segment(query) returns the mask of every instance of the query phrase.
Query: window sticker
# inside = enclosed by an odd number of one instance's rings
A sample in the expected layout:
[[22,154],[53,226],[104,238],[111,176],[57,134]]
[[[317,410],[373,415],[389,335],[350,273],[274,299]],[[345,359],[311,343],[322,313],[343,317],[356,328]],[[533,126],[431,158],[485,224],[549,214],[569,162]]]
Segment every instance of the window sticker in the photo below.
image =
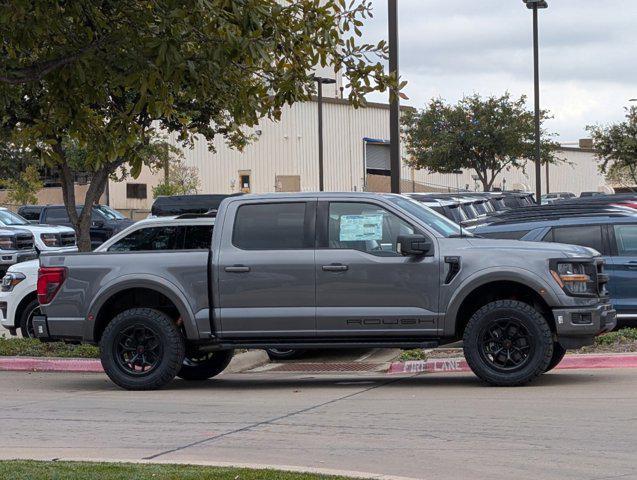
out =
[[366,214],[364,215],[341,215],[340,221],[339,241],[354,241],[381,240],[382,236],[383,214]]

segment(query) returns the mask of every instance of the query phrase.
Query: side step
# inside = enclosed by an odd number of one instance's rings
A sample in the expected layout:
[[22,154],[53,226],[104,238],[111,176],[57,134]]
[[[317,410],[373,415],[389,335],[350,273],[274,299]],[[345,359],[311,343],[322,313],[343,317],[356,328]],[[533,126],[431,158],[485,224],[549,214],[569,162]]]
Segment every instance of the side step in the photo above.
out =
[[218,343],[207,345],[200,345],[199,350],[203,351],[235,348],[254,349],[274,348],[283,349],[341,349],[374,348],[429,349],[439,347],[439,341],[435,340],[420,341],[416,340],[406,341],[390,341],[386,340],[380,341],[313,341],[309,342],[295,341],[283,341],[279,340],[263,341],[264,340],[246,342],[244,341],[230,342],[222,340]]

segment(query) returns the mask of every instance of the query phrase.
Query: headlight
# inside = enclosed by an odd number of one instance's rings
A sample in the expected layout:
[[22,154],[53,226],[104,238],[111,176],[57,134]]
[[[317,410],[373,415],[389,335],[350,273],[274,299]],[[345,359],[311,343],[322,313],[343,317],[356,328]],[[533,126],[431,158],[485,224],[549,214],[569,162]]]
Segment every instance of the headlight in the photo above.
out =
[[10,250],[14,248],[14,241],[13,237],[9,236],[0,236],[0,249],[6,250]]
[[44,233],[39,236],[44,244],[49,247],[55,247],[60,245],[60,241],[59,237],[55,234],[49,233]]
[[9,272],[3,277],[0,289],[4,292],[8,292],[12,291],[14,287],[27,278],[24,274],[17,272]]
[[581,262],[556,262],[551,269],[551,274],[555,280],[567,294],[575,296],[586,296],[597,295],[597,282],[595,276],[596,268],[594,264]]

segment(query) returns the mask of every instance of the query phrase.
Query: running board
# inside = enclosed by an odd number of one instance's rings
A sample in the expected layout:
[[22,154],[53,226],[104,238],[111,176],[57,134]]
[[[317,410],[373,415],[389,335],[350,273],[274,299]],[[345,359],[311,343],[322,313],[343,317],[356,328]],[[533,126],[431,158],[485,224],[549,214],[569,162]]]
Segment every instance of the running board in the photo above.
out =
[[309,342],[295,341],[290,341],[284,342],[280,340],[266,341],[262,340],[246,342],[242,341],[231,342],[222,340],[218,343],[206,345],[201,345],[198,349],[202,351],[239,348],[250,349],[263,349],[267,348],[288,349],[343,349],[366,348],[389,348],[412,349],[431,349],[439,346],[440,342],[436,340],[418,341],[345,341],[313,341]]

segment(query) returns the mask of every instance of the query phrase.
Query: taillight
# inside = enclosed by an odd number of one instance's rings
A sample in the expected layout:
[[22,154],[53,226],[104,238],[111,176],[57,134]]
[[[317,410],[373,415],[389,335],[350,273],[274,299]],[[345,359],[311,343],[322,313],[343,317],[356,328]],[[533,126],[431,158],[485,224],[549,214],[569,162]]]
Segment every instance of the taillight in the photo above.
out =
[[59,290],[66,278],[66,268],[62,267],[41,267],[38,272],[37,290],[38,302],[41,304],[47,304],[51,302]]

